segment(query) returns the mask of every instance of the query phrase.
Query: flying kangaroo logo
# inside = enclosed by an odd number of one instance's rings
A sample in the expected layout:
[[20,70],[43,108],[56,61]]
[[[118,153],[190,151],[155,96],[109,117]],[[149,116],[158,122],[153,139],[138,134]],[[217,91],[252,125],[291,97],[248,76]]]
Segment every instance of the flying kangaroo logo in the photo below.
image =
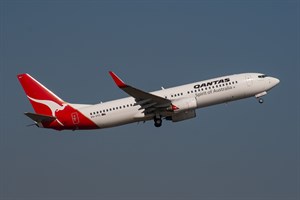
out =
[[[54,102],[50,100],[41,100],[35,99],[29,96],[27,96],[30,100],[34,101],[34,102],[42,104],[46,106],[51,110],[52,116],[56,117],[56,112],[64,110],[64,109],[67,105],[68,104],[64,104],[61,106],[55,102]],[[60,121],[56,118],[57,122],[61,125],[64,126]]]

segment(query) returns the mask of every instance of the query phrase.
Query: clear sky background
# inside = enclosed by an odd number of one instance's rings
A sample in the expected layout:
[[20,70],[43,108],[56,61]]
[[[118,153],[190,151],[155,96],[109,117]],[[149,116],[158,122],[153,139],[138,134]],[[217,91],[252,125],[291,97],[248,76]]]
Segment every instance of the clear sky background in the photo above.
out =
[[[0,200],[94,200],[98,199],[115,200],[123,199],[144,200],[157,199],[170,200],[193,199],[219,200],[300,200],[299,169],[299,105],[300,99],[299,66],[299,1],[282,0],[270,1],[219,1],[215,0],[209,1],[12,1],[2,0],[0,4],[1,26],[0,50],[1,102],[0,169]],[[66,101],[77,103],[95,103],[128,96],[118,89],[108,75],[108,70],[113,70],[128,83],[146,91],[158,90],[162,86],[169,87],[224,75],[245,72],[260,72],[279,78],[281,83],[264,97],[265,103],[261,105],[253,98],[197,110],[197,118],[179,123],[164,122],[162,128],[155,128],[152,121],[109,129],[88,131],[57,131],[25,126],[32,123],[22,112],[33,111],[16,77],[17,73],[29,73]]]

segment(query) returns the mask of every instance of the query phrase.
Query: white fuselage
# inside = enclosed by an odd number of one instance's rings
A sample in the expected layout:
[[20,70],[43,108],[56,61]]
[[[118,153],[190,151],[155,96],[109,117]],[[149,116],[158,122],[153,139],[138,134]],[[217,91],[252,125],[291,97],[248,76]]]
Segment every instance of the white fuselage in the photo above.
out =
[[[278,79],[271,77],[261,77],[263,74],[255,73],[244,73],[242,74],[230,75],[193,83],[161,90],[152,92],[150,93],[173,101],[174,105],[182,99],[194,99],[196,103],[196,108],[200,108],[250,97],[254,96],[259,97],[265,95],[267,91],[279,83]],[[154,114],[145,115],[140,105],[135,105],[136,101],[133,97],[129,97],[94,105],[85,105],[71,104],[92,121],[100,128],[106,128],[134,122],[152,120],[154,116]],[[168,117],[168,113],[162,116],[160,117]]]

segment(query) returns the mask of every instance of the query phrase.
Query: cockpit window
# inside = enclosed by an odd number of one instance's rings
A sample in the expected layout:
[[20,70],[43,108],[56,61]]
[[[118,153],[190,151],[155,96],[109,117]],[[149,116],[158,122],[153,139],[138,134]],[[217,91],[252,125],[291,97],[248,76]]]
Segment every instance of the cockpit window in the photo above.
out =
[[267,75],[259,75],[258,78],[263,78],[267,77]]

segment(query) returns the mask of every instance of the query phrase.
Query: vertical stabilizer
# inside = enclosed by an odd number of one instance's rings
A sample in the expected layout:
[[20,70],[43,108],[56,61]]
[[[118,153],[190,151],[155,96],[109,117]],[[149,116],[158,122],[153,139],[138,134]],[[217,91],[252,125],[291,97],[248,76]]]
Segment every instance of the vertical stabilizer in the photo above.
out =
[[55,112],[59,110],[63,110],[67,104],[61,99],[52,92],[28,74],[18,74],[17,77],[21,84],[26,94],[36,113],[45,115],[54,116],[55,116]]

